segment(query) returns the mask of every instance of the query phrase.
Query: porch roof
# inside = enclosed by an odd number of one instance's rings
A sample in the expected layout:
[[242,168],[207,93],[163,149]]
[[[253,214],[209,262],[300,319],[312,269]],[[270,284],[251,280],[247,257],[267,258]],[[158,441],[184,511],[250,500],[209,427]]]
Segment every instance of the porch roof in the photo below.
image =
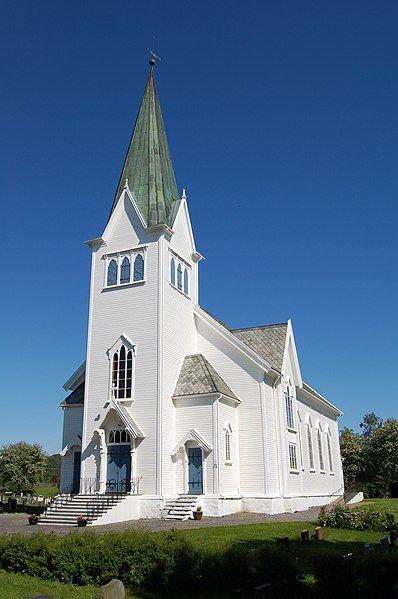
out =
[[179,376],[173,397],[176,398],[181,397],[202,395],[203,394],[220,393],[233,399],[239,402],[239,400],[227,384],[202,354],[189,355],[185,357]]

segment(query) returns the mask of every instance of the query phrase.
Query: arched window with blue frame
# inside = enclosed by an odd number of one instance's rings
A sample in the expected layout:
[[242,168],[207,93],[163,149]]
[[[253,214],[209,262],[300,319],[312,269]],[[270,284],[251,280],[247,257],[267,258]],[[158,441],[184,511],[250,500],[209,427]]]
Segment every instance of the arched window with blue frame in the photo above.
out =
[[130,282],[130,262],[129,258],[125,256],[122,261],[120,275],[120,282],[121,284]]
[[175,261],[173,257],[172,256],[170,263],[170,282],[174,287],[175,285]]
[[188,283],[188,270],[189,269],[185,268],[184,273],[184,288],[183,290],[186,295],[188,295],[189,288]]
[[115,259],[112,259],[109,263],[108,267],[107,278],[107,285],[109,286],[116,285],[117,283],[117,274],[118,270],[117,263]]
[[134,281],[140,281],[144,280],[144,259],[142,255],[141,254],[137,254],[137,255],[134,262]]
[[180,290],[182,290],[182,268],[180,263],[179,262],[177,269],[177,288]]

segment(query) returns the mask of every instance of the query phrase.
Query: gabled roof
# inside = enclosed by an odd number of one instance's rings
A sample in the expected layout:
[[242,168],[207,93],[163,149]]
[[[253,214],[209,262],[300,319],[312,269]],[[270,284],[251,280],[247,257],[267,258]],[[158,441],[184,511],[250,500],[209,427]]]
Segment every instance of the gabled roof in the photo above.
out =
[[186,356],[182,366],[173,397],[175,398],[184,396],[197,395],[216,393],[220,393],[233,399],[239,401],[233,392],[222,378],[210,364],[202,354],[196,354],[194,355]]
[[288,326],[287,323],[282,323],[278,324],[274,324],[257,327],[238,329],[231,329],[232,333],[273,366],[276,370],[281,371],[282,367],[286,341],[287,330]]
[[111,212],[112,213],[121,195],[127,180],[127,184],[143,216],[148,227],[164,224],[172,228],[179,201],[179,197],[170,153],[168,145],[159,101],[154,78],[154,60],[150,60],[151,66],[141,105],[130,142],[121,174]]
[[72,392],[69,396],[67,396],[63,402],[62,401],[63,405],[70,405],[83,404],[84,402],[84,396],[85,382],[83,379],[83,382],[78,385]]

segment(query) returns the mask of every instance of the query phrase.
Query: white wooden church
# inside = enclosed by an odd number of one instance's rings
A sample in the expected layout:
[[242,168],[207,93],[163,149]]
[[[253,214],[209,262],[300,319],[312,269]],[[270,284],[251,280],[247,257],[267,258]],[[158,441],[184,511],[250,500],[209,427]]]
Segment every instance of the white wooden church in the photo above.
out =
[[205,515],[220,516],[241,511],[276,513],[299,510],[330,502],[344,494],[337,421],[341,412],[302,379],[291,321],[233,330],[200,307],[198,268],[203,256],[196,249],[185,192],[179,196],[154,79],[154,61],[151,57],[149,75],[108,221],[102,235],[88,242],[92,257],[86,360],[63,386],[70,393],[63,402],[62,491],[83,498],[108,499],[107,509],[98,510],[96,524],[142,518],[185,517],[198,504]]

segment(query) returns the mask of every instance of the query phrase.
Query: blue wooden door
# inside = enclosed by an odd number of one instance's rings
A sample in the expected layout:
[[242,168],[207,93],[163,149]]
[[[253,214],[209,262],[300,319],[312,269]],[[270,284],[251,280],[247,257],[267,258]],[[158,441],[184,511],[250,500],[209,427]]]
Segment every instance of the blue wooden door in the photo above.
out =
[[107,483],[106,489],[108,493],[128,493],[131,489],[131,449],[130,445],[112,445],[108,447]]
[[188,448],[188,492],[192,494],[203,494],[203,481],[202,472],[203,468],[202,459],[202,450],[199,448]]
[[72,493],[76,494],[79,493],[80,483],[81,460],[81,452],[79,451],[75,451],[74,454],[73,474]]

